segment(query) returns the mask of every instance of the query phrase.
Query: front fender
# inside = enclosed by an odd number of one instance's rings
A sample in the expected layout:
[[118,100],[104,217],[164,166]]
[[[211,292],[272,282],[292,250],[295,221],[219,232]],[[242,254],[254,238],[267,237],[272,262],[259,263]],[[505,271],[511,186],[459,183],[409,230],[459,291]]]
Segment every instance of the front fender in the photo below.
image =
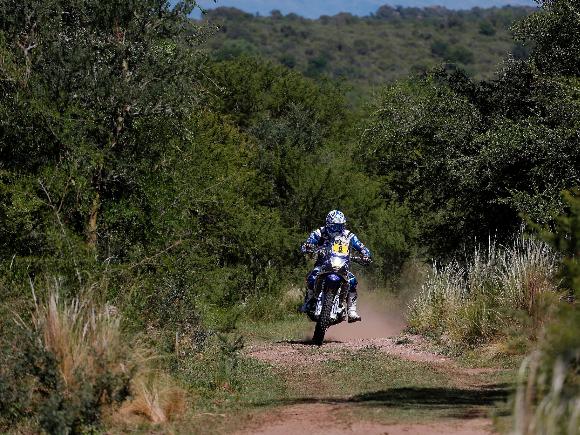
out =
[[324,288],[330,290],[338,289],[340,286],[342,281],[342,277],[339,275],[334,273],[330,273],[324,277]]

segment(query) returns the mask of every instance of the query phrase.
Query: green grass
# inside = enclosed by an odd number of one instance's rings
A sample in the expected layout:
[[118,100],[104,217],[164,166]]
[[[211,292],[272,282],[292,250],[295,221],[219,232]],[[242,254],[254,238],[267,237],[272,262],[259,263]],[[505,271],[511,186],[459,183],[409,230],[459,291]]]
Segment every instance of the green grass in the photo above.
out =
[[[229,433],[253,421],[274,408],[298,404],[325,403],[345,405],[343,418],[350,421],[371,420],[383,423],[425,422],[446,418],[461,418],[474,412],[485,417],[495,415],[498,425],[510,426],[511,421],[505,417],[507,405],[500,405],[506,398],[514,377],[514,370],[486,371],[466,376],[462,367],[479,367],[477,356],[465,357],[454,367],[410,361],[386,354],[374,346],[353,350],[328,346],[317,347],[305,344],[299,348],[300,355],[311,363],[295,360],[284,363],[269,364],[246,356],[243,350],[224,352],[223,342],[215,336],[208,342],[204,351],[181,361],[182,366],[178,369],[180,381],[188,386],[194,400],[190,410],[183,420],[171,423],[162,429],[179,433]],[[225,334],[225,343],[232,344],[241,333],[246,344],[263,342],[270,343],[299,339],[309,333],[310,323],[301,316],[292,314],[276,322],[253,322],[243,318],[235,331]],[[146,428],[133,428],[134,433]],[[491,361],[487,361],[487,366],[494,366]]]
[[312,327],[312,323],[302,314],[297,313],[288,315],[281,319],[275,322],[270,322],[254,321],[247,319],[243,320],[238,326],[237,330],[249,341],[256,340],[277,342],[275,341],[293,340],[299,338],[309,337]]

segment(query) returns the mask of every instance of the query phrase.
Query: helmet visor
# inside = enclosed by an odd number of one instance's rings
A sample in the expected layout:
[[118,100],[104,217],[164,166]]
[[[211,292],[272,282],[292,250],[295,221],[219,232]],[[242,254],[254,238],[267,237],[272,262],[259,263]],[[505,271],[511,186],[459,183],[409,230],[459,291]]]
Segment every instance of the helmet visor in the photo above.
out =
[[329,225],[328,224],[327,228],[330,233],[339,233],[343,231],[345,227],[345,224],[339,223],[334,223]]

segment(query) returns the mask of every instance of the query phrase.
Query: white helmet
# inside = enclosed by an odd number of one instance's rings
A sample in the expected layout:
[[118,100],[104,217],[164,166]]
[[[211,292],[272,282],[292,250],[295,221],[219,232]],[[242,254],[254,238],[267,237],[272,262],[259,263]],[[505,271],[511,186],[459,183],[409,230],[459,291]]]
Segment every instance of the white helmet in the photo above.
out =
[[326,220],[326,229],[329,234],[334,236],[340,234],[344,231],[346,223],[346,217],[341,211],[337,210],[333,210],[328,213]]

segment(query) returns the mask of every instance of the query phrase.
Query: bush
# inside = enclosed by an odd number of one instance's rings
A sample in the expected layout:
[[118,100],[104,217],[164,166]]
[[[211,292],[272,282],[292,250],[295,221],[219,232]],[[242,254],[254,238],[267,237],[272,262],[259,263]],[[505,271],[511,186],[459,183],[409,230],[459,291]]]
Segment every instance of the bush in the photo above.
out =
[[479,26],[479,33],[486,36],[493,36],[496,34],[496,30],[494,26],[491,22],[487,21],[482,21]]
[[[17,357],[3,359],[9,364],[3,364],[0,380],[0,390],[3,405],[1,409],[4,419],[13,423],[27,416],[37,417],[39,426],[48,433],[81,433],[87,428],[100,426],[103,410],[126,399],[130,392],[130,382],[136,368],[129,348],[121,337],[120,320],[111,306],[100,309],[87,300],[75,299],[68,303],[60,301],[57,293],[52,293],[45,303],[37,304],[30,321],[18,320],[19,331],[16,336],[20,341],[11,345],[20,347]],[[20,392],[21,398],[15,397],[15,392]],[[21,383],[22,378],[31,380]]]
[[448,59],[452,61],[467,64],[473,63],[474,59],[474,55],[472,51],[465,47],[461,46],[457,46],[450,50],[448,55]]
[[439,40],[435,41],[431,44],[431,53],[435,56],[443,58],[447,58],[449,51],[449,47],[447,43]]

